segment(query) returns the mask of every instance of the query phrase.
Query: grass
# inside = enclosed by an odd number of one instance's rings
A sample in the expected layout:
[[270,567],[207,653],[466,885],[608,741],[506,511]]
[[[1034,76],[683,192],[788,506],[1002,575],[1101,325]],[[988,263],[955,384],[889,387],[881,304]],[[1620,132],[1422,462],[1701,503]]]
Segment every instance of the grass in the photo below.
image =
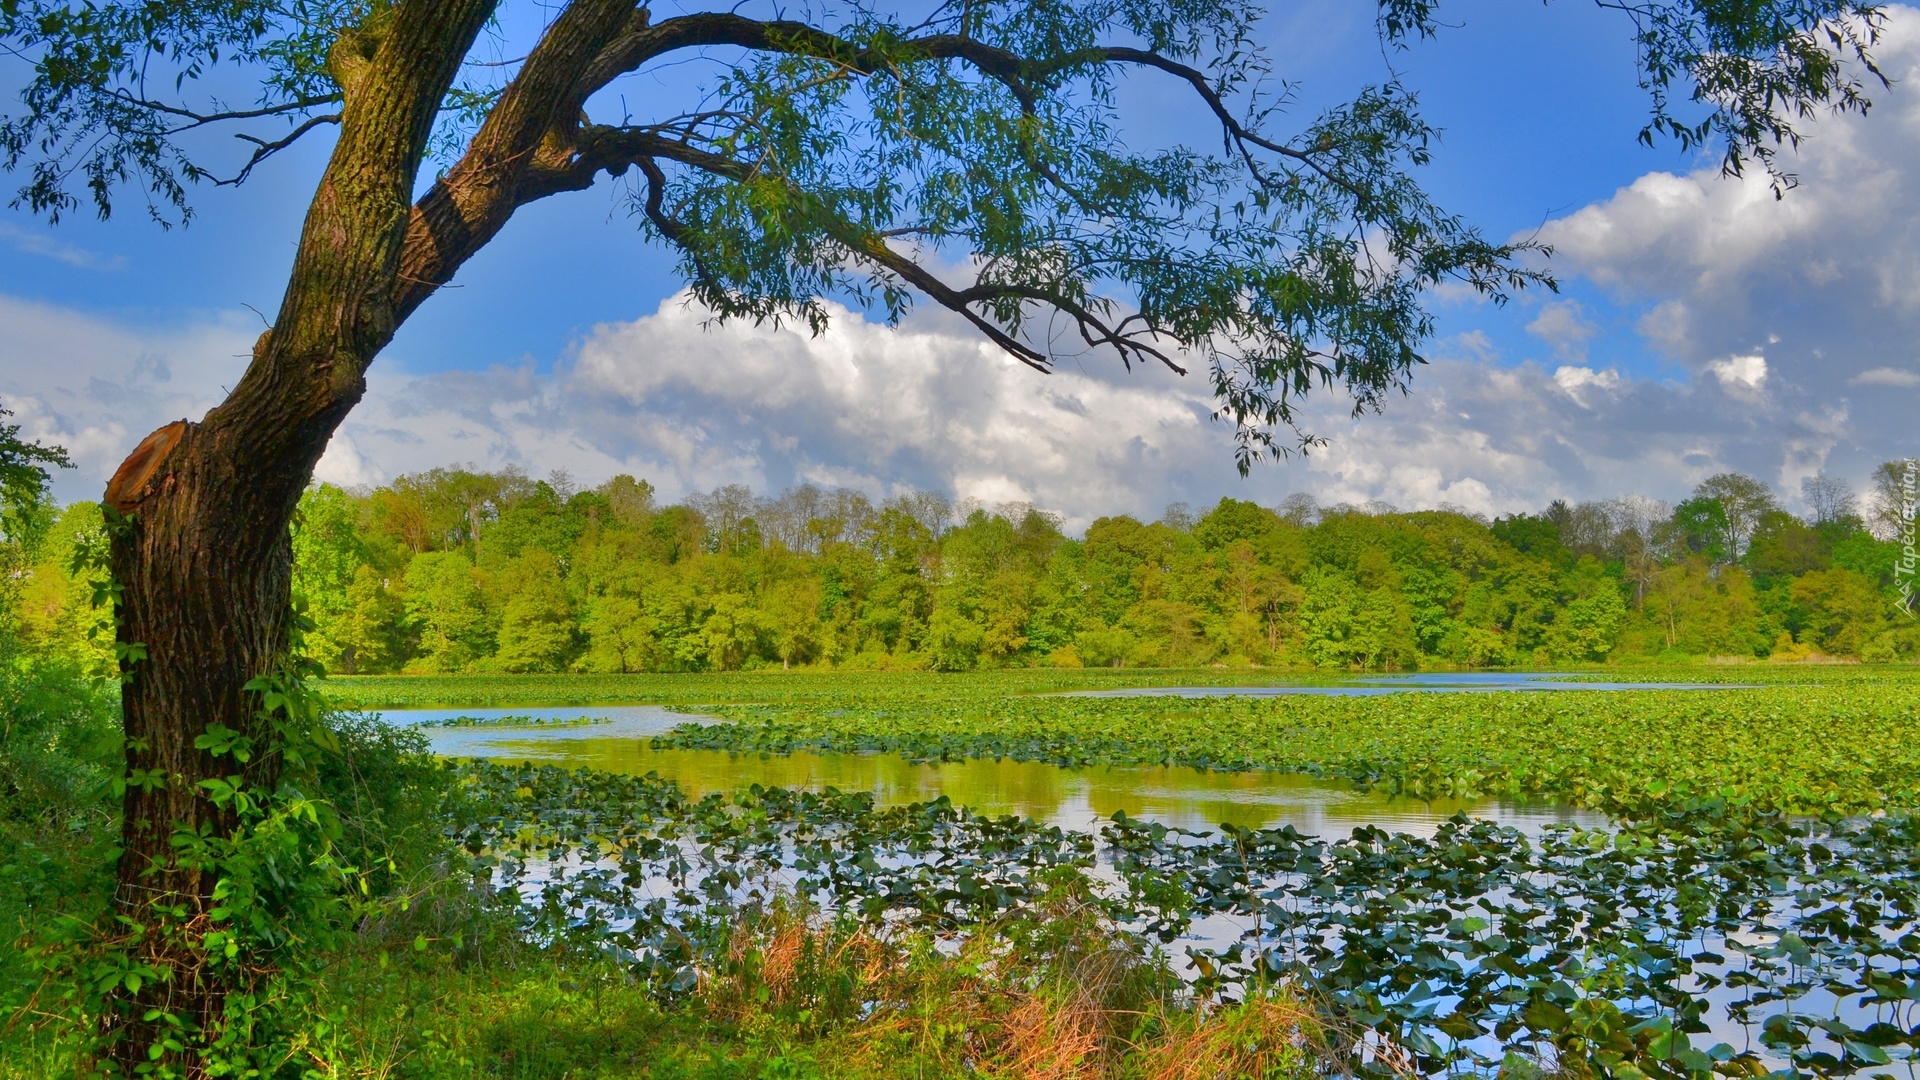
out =
[[[648,704],[670,706],[833,703],[851,700],[922,701],[971,700],[1089,690],[1192,686],[1332,685],[1381,676],[1377,673],[1298,672],[1218,667],[1198,669],[1088,669],[1024,668],[972,673],[786,671],[674,674],[577,675],[411,675],[335,676],[319,684],[330,698],[347,708],[466,708]],[[1735,665],[1601,667],[1571,665],[1554,668],[1577,679],[1643,682],[1837,686],[1903,683],[1920,686],[1920,665],[1819,665],[1754,663]]]
[[[1065,890],[1020,919],[1003,921],[954,950],[927,936],[828,921],[795,905],[779,904],[740,921],[689,991],[668,1001],[603,959],[525,950],[483,966],[461,964],[452,954],[363,946],[340,960],[328,976],[327,1023],[318,1028],[297,1066],[315,1080],[470,1080],[938,1080],[1003,1077],[1009,1080],[1297,1080],[1325,1074],[1351,1047],[1338,1043],[1315,1009],[1282,992],[1261,993],[1230,1006],[1193,998],[1160,961],[1116,929],[1085,899]],[[73,1065],[30,1039],[0,1047],[0,1075],[12,1080],[72,1077]]]

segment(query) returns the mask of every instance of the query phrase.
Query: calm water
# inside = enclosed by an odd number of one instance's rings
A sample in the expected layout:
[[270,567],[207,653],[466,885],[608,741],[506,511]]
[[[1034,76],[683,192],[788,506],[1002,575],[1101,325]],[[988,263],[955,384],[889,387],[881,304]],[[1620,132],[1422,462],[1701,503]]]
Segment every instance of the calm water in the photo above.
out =
[[709,720],[653,706],[576,707],[543,709],[388,710],[388,721],[403,724],[456,716],[528,715],[554,718],[605,717],[610,723],[554,729],[439,728],[428,731],[434,751],[447,756],[535,762],[636,774],[658,772],[696,796],[760,785],[870,792],[881,806],[928,800],[942,796],[985,813],[1019,815],[1082,831],[1093,831],[1116,812],[1187,829],[1206,829],[1223,822],[1245,827],[1276,827],[1287,823],[1313,835],[1344,837],[1363,824],[1425,836],[1459,811],[1531,830],[1561,821],[1603,826],[1601,815],[1551,806],[1485,801],[1419,801],[1358,792],[1346,784],[1275,772],[1219,773],[1181,767],[1103,766],[1073,769],[1037,762],[979,760],[917,764],[894,755],[800,753],[765,757],[712,750],[654,750],[648,739],[682,723]]

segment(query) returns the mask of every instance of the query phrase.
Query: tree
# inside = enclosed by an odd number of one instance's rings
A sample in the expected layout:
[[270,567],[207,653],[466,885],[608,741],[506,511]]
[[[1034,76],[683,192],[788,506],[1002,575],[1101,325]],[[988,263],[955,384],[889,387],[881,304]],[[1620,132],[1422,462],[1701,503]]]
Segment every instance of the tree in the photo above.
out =
[[1914,507],[1920,500],[1920,459],[1910,458],[1885,462],[1877,466],[1872,476],[1873,488],[1868,524],[1876,537],[1882,540],[1892,540],[1912,534],[1915,517]]
[[574,647],[574,620],[557,559],[545,549],[532,548],[506,566],[502,574],[501,623],[498,634],[498,650],[492,665],[505,672],[557,672],[563,670]]
[[293,591],[307,602],[308,617],[316,624],[308,643],[318,659],[331,668],[352,673],[359,665],[357,658],[341,641],[347,622],[354,618],[351,589],[359,569],[368,561],[368,552],[357,523],[358,512],[346,492],[332,485],[318,485],[303,496],[294,525],[292,540],[294,562]]
[[407,614],[418,626],[422,656],[410,669],[442,674],[464,671],[472,661],[490,651],[488,621],[472,564],[461,552],[427,552],[416,556],[409,564],[405,576]]
[[1645,496],[1625,496],[1609,504],[1615,535],[1615,549],[1623,563],[1623,577],[1634,585],[1636,606],[1644,610],[1646,590],[1655,578],[1672,539],[1670,525],[1673,510],[1665,503]]
[[1765,483],[1738,473],[1721,473],[1708,478],[1697,486],[1693,494],[1694,500],[1710,500],[1719,506],[1722,517],[1722,543],[1729,561],[1738,562],[1745,556],[1750,541],[1768,513],[1778,509],[1773,492]]
[[[181,831],[222,839],[242,826],[200,783],[231,775],[262,796],[276,791],[284,760],[254,680],[284,665],[290,639],[288,522],[333,431],[365,392],[365,370],[398,328],[527,204],[625,175],[644,231],[674,249],[694,295],[722,318],[795,319],[825,329],[824,297],[837,292],[899,317],[916,294],[956,312],[998,347],[1043,372],[1058,330],[1131,363],[1203,367],[1239,437],[1239,464],[1288,448],[1295,402],[1315,385],[1338,385],[1364,410],[1405,386],[1432,324],[1421,302],[1429,287],[1457,280],[1493,297],[1542,277],[1429,200],[1413,177],[1434,135],[1398,82],[1371,88],[1287,136],[1269,130],[1286,99],[1261,95],[1270,64],[1254,40],[1257,10],[1240,0],[945,3],[904,18],[856,4],[805,21],[698,10],[657,19],[644,0],[574,0],[556,7],[523,57],[506,65],[466,61],[499,0],[396,0],[382,3],[14,0],[0,7],[0,41],[23,79],[23,110],[0,124],[0,154],[24,179],[19,202],[56,220],[88,201],[103,216],[130,187],[160,221],[186,220],[195,182],[240,183],[289,144],[332,126],[336,139],[302,229],[281,307],[232,393],[201,420],[171,423],[139,443],[108,485],[119,637],[130,666],[122,704],[130,775],[168,779],[127,789],[117,914],[134,925],[173,927],[144,946],[161,977],[117,998],[104,1027],[113,1057],[201,1071],[226,1024],[227,984],[197,961],[199,916],[212,908],[219,872],[183,863],[169,840]],[[1722,0],[1640,0],[1627,6],[1654,109],[1642,137],[1723,143],[1728,170],[1758,160],[1785,185],[1772,156],[1816,105],[1863,110],[1879,13],[1859,0],[1811,0],[1782,9]],[[1171,80],[1218,122],[1219,149],[1133,152],[1120,139],[1113,84],[1121,71]],[[702,100],[610,91],[616,78],[680,61],[695,50],[719,51],[725,66]],[[1381,0],[1379,32],[1392,47],[1437,30],[1431,0]],[[213,130],[234,130],[253,150],[225,165],[203,154]],[[452,539],[471,543],[490,496],[476,491]],[[227,738],[232,730],[258,748],[236,773]],[[224,105],[236,83],[255,87],[246,106]],[[416,552],[449,542],[421,530]]]
[[48,487],[51,477],[46,467],[71,468],[71,463],[65,449],[20,438],[20,425],[3,422],[13,413],[0,406],[0,540],[18,548],[22,560],[31,561],[53,520],[53,504],[49,501]]
[[1710,563],[1718,564],[1730,561],[1727,545],[1729,527],[1724,508],[1717,499],[1696,496],[1682,502],[1674,508],[1670,527],[1682,552],[1702,556]]
[[1858,517],[1858,502],[1851,485],[1844,480],[1830,477],[1822,472],[1810,477],[1804,477],[1801,482],[1802,498],[1807,504],[1812,516],[1812,523],[1816,525]]

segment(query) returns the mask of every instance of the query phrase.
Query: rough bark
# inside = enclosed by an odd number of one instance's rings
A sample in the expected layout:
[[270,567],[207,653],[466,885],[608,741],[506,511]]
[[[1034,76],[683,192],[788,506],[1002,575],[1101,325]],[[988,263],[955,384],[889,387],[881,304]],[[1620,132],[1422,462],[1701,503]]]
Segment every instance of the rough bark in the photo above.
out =
[[[110,1057],[127,1070],[149,1060],[148,1048],[173,1030],[163,1012],[184,1022],[189,1044],[215,1038],[232,985],[205,970],[197,943],[208,929],[216,873],[182,864],[172,839],[182,830],[227,837],[237,824],[206,797],[200,782],[231,774],[235,763],[194,746],[216,724],[243,733],[264,749],[241,772],[248,786],[269,791],[277,783],[279,758],[246,685],[281,662],[288,644],[291,515],[334,431],[365,391],[364,371],[404,319],[498,233],[519,206],[558,192],[588,188],[599,172],[642,167],[657,198],[659,138],[585,125],[582,104],[613,78],[668,50],[715,44],[820,53],[859,65],[870,58],[809,27],[720,15],[687,16],[652,25],[636,0],[572,0],[550,25],[461,158],[416,204],[410,203],[429,133],[449,85],[497,0],[404,0],[362,29],[342,35],[328,60],[345,96],[338,143],[310,206],[281,308],[237,388],[201,421],[172,423],[145,439],[116,474],[104,501],[128,521],[112,538],[112,569],[120,588],[118,637],[126,655],[123,709],[128,779],[115,911],[140,957],[167,975],[113,1001],[103,1022]],[[928,54],[962,57],[1021,89],[1010,62],[958,38],[921,42]],[[207,1061],[191,1049],[163,1054],[158,1062],[190,1077],[206,1076]]]
[[[391,300],[414,184],[433,118],[462,58],[491,11],[493,0],[413,0],[398,7],[378,35],[343,37],[331,58],[347,94],[340,139],[310,208],[279,316],[256,345],[251,366],[227,400],[199,422],[174,424],[150,437],[120,471],[106,501],[132,520],[112,541],[112,569],[120,586],[118,640],[136,657],[126,665],[122,707],[130,779],[126,795],[115,914],[142,929],[137,951],[168,975],[115,1002],[105,1022],[110,1056],[126,1068],[143,1062],[168,1025],[146,1014],[160,1009],[184,1020],[195,1042],[212,1037],[221,1023],[227,987],[204,970],[196,944],[208,926],[214,874],[181,865],[170,839],[180,829],[226,835],[235,823],[206,798],[199,781],[229,774],[233,764],[194,747],[195,739],[217,723],[270,743],[244,685],[275,666],[287,645],[291,556],[288,529],[292,513],[335,427],[364,392],[364,370],[398,325]],[[249,783],[269,790],[277,780],[277,754],[264,753],[246,768]],[[163,1057],[190,1076],[204,1075],[206,1063],[193,1052]]]

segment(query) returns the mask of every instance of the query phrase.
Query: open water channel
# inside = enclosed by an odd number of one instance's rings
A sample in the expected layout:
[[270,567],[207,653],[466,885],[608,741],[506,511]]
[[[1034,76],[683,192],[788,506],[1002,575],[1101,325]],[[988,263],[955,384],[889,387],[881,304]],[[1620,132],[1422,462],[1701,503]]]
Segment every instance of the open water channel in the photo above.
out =
[[[650,740],[680,724],[710,722],[708,718],[645,705],[552,708],[387,710],[389,723],[415,724],[464,716],[486,719],[513,715],[553,720],[592,717],[605,723],[559,727],[437,727],[429,730],[433,749],[444,756],[541,763],[669,778],[693,796],[761,786],[871,793],[881,806],[928,801],[942,796],[986,814],[1013,814],[1088,833],[1117,813],[1185,829],[1206,829],[1221,823],[1266,829],[1290,824],[1307,835],[1343,837],[1364,824],[1425,837],[1458,812],[1531,831],[1550,824],[1604,825],[1604,817],[1585,810],[1498,801],[1418,800],[1355,791],[1349,784],[1280,772],[1221,773],[1181,767],[1103,766],[1070,769],[1046,763],[1002,760],[914,763],[893,755],[799,753],[765,758],[716,750],[652,749]],[[1725,689],[1725,685],[1582,682],[1554,674],[1450,673],[1370,678],[1346,684],[1152,688],[1083,692],[1088,696],[1340,695],[1458,692],[1601,692],[1630,689]]]

